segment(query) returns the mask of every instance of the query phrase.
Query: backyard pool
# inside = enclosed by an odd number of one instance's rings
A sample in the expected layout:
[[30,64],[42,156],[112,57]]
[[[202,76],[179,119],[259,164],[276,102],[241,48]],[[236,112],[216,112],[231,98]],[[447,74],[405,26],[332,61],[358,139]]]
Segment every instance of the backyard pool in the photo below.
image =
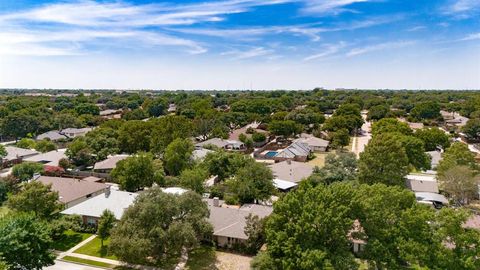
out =
[[268,158],[272,158],[276,155],[277,155],[278,152],[274,151],[267,151],[269,152],[265,153],[265,157]]

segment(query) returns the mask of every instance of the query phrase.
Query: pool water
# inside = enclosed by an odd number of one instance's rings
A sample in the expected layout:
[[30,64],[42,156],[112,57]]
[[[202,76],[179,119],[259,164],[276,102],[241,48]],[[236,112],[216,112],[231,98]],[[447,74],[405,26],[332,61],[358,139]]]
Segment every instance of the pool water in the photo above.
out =
[[274,151],[270,151],[266,153],[265,156],[267,158],[272,158],[276,155],[277,155],[278,152]]

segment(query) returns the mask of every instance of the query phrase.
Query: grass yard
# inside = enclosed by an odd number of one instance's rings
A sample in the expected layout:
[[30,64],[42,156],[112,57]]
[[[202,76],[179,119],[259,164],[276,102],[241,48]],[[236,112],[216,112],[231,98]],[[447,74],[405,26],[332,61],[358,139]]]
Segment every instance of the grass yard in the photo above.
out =
[[103,247],[101,244],[101,239],[97,237],[95,238],[78,249],[73,252],[76,253],[83,254],[87,255],[104,258],[115,260],[117,260],[117,257],[113,255],[108,253],[108,247],[110,240],[109,238],[105,239]]
[[81,233],[75,232],[71,230],[66,230],[68,231],[65,231],[62,238],[58,240],[54,241],[54,249],[60,251],[66,251],[73,247],[77,244],[85,240],[86,239],[91,236],[91,234],[85,233]]
[[217,261],[216,258],[216,254],[215,247],[211,246],[202,246],[190,252],[186,265],[186,269],[192,270],[215,269],[216,267],[215,265]]
[[111,265],[107,263],[100,262],[86,259],[69,256],[66,256],[61,259],[65,261],[79,263],[88,265],[101,267],[115,269],[116,266],[115,265]]

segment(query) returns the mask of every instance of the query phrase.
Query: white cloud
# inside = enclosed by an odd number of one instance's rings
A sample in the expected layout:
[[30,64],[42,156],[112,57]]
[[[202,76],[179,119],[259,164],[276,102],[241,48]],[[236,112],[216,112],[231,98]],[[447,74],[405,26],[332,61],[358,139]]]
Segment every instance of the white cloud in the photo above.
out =
[[348,45],[343,41],[336,44],[329,44],[323,47],[325,48],[320,52],[309,56],[305,58],[304,57],[304,61],[309,61],[313,60],[322,59],[329,56],[333,55],[337,53],[342,49],[346,47]]
[[300,10],[305,14],[314,15],[327,15],[331,14],[336,15],[340,13],[347,12],[345,11],[355,12],[355,11],[347,8],[345,8],[351,4],[372,1],[370,0],[309,0],[305,2],[305,7]]
[[395,42],[391,42],[381,43],[373,45],[363,47],[355,48],[349,51],[346,55],[349,56],[355,56],[372,52],[390,49],[395,49],[410,46],[416,43],[415,41],[399,41]]
[[426,27],[424,26],[416,26],[412,27],[406,30],[409,32],[415,32],[426,29]]
[[222,53],[220,54],[222,55],[229,56],[229,55],[233,56],[234,61],[235,60],[240,60],[253,58],[270,55],[274,53],[274,50],[270,49],[267,49],[263,47],[256,47],[246,50],[233,50]]
[[450,0],[448,4],[449,5],[444,6],[443,8],[443,12],[444,14],[452,16],[458,19],[464,19],[469,18],[473,16],[479,11],[480,11],[480,1],[478,0]]
[[476,40],[480,39],[480,32],[478,33],[474,33],[470,34],[465,37],[461,39],[461,41],[465,41]]

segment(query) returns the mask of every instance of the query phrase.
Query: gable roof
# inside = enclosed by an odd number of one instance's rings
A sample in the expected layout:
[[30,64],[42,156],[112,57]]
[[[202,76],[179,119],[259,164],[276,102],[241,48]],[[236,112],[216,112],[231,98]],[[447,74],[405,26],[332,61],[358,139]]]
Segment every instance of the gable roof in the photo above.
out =
[[66,149],[57,149],[59,150],[54,150],[49,152],[43,153],[23,159],[25,160],[23,161],[36,162],[51,166],[59,166],[59,161],[64,158],[68,158],[65,154]]
[[275,178],[281,180],[297,183],[303,179],[309,177],[313,172],[314,167],[306,163],[293,161],[285,161],[276,163],[269,166]]
[[4,158],[9,161],[12,160],[14,160],[19,158],[23,158],[32,156],[37,155],[40,153],[34,150],[19,148],[20,147],[9,146],[5,146],[5,150],[7,151],[7,156]]
[[59,194],[59,201],[63,203],[68,203],[80,198],[84,197],[90,194],[106,189],[107,185],[100,183],[86,181],[78,179],[58,177],[41,176],[36,180],[46,185],[51,184],[53,191],[57,191]]
[[210,212],[209,221],[212,225],[214,230],[213,235],[218,236],[230,237],[240,239],[248,239],[247,235],[243,232],[246,225],[246,217],[250,214],[256,215],[262,218],[271,214],[274,209],[270,206],[266,206],[254,204],[246,204],[239,208],[233,207],[228,207],[223,205],[223,201],[219,201],[220,206],[213,206],[213,199],[207,199],[206,201]]
[[102,215],[103,211],[107,209],[113,212],[117,220],[121,219],[126,208],[133,204],[134,200],[138,195],[137,193],[133,193],[115,190],[111,189],[109,195],[108,193],[102,194],[96,196],[69,208],[61,212],[62,214],[73,215],[78,215],[94,217],[98,218]]
[[110,156],[106,159],[102,161],[96,162],[94,165],[94,170],[105,170],[112,169],[116,168],[116,164],[120,161],[125,159],[130,156],[128,155],[112,155],[114,156]]
[[83,128],[67,128],[62,130],[61,133],[66,134],[68,137],[68,134],[79,134],[86,133],[94,129],[92,128],[87,127]]
[[54,141],[62,139],[66,139],[68,138],[66,135],[62,134],[57,130],[52,130],[39,135],[35,138],[38,140],[49,139],[52,141]]

